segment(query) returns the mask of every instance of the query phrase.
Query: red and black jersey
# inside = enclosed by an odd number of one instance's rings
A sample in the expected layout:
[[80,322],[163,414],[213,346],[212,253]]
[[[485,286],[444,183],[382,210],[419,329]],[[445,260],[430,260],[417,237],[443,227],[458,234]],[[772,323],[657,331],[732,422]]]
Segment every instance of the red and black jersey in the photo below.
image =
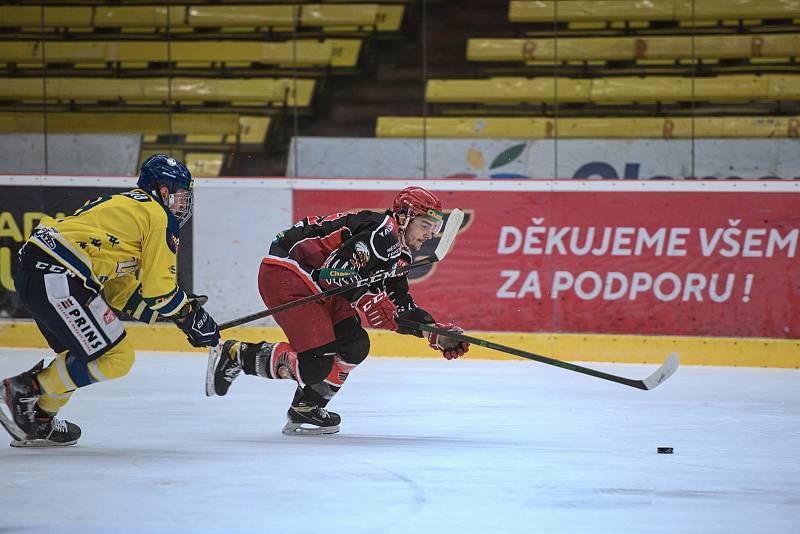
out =
[[[306,272],[323,288],[346,284],[356,279],[346,277],[333,281],[320,281],[320,272],[335,270],[341,272],[356,271],[359,277],[366,278],[375,273],[388,271],[412,262],[412,252],[402,244],[397,223],[391,211],[379,212],[364,210],[333,214],[326,216],[310,216],[303,219],[290,228],[277,234],[270,247],[269,254],[274,258],[285,258],[298,266]],[[353,302],[368,290],[375,292],[384,289],[399,310],[414,308],[415,304],[408,291],[408,282],[405,274],[386,279],[382,287],[358,288],[341,295]]]

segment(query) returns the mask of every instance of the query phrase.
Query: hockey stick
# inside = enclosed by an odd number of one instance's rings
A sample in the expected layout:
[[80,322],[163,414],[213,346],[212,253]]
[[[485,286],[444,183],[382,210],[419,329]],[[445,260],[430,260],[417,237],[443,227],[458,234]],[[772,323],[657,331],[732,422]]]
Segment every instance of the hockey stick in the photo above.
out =
[[419,261],[400,267],[396,267],[390,271],[376,273],[368,278],[362,279],[290,302],[253,314],[223,323],[218,326],[220,331],[279,313],[283,311],[349,291],[355,288],[373,285],[420,267],[443,260],[449,251],[461,226],[464,215],[463,211],[456,207],[449,215],[438,244],[432,255]]
[[509,347],[473,337],[442,329],[429,325],[401,319],[397,319],[398,324],[403,324],[408,327],[438,334],[441,336],[478,345],[490,349],[506,353],[595,377],[644,390],[652,390],[673,375],[679,366],[679,359],[676,353],[671,353],[660,367],[648,377],[642,380],[631,379],[603,372],[544,356]]

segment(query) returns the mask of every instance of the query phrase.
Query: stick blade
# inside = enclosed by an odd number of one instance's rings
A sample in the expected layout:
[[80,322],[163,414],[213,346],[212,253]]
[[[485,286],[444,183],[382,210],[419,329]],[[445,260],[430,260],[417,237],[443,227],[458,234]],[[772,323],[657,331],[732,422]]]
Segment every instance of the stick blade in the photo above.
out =
[[663,364],[653,373],[642,381],[646,390],[651,390],[667,380],[669,378],[675,373],[679,366],[679,358],[676,352],[672,352],[667,358]]
[[434,252],[437,261],[443,260],[449,251],[460,229],[464,216],[463,211],[455,207],[448,216],[447,222],[443,230],[438,244]]

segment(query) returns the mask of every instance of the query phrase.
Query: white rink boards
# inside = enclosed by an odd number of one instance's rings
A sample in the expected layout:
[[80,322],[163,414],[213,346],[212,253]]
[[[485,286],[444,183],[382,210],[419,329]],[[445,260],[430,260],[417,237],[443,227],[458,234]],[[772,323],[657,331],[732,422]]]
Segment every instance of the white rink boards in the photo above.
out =
[[[77,393],[61,415],[81,425],[84,435],[75,448],[23,450],[0,446],[0,530],[6,532],[312,532],[316,533],[495,532],[648,533],[794,533],[800,523],[800,401],[797,394],[800,370],[685,366],[655,391],[641,391],[532,362],[370,358],[354,372],[331,407],[343,416],[342,433],[323,437],[288,437],[280,434],[293,385],[242,376],[224,399],[204,397],[205,358],[194,354],[141,353],[131,375],[119,381],[94,385]],[[1,349],[0,377],[30,368],[44,350]],[[645,376],[656,366],[588,364],[592,367],[632,377]],[[655,454],[658,446],[675,447],[674,455]]]

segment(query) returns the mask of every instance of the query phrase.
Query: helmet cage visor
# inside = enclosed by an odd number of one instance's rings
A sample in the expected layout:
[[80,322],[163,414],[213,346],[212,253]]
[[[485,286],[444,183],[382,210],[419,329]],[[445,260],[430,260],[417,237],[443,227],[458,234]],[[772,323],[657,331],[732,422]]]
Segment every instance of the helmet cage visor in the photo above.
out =
[[180,227],[183,227],[186,222],[190,219],[193,213],[193,192],[185,189],[179,189],[173,193],[170,193],[167,198],[167,208],[171,211],[178,221]]

